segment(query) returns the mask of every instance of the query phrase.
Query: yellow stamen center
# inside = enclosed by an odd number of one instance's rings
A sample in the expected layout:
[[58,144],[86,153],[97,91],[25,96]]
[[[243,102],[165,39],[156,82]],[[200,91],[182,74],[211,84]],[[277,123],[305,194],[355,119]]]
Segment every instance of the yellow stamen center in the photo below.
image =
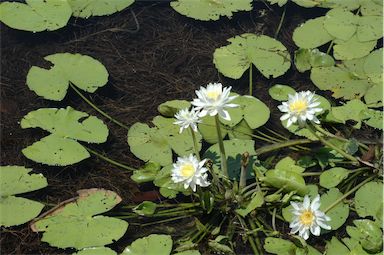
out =
[[190,177],[195,173],[195,169],[193,165],[191,164],[186,164],[181,167],[181,175],[184,177]]
[[208,91],[206,95],[207,95],[207,97],[213,100],[217,100],[220,95],[220,92],[216,90],[212,90],[214,91]]
[[296,101],[295,101],[289,105],[289,107],[290,111],[300,113],[306,110],[307,110],[308,106],[306,101],[304,100],[298,100]]
[[300,216],[300,222],[304,225],[308,226],[311,225],[314,219],[314,215],[312,211],[308,210],[305,210]]

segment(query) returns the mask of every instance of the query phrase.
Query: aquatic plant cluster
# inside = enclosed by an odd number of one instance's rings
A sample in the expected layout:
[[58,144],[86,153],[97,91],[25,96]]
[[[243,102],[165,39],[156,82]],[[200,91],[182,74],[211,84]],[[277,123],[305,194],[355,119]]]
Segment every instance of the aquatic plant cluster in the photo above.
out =
[[[95,105],[84,93],[93,93],[108,82],[108,68],[94,58],[78,53],[58,53],[44,57],[53,65],[48,69],[32,65],[26,78],[27,87],[46,100],[62,101],[70,88],[102,116],[127,131],[127,142],[132,153],[144,162],[140,169],[133,168],[89,148],[86,143],[105,143],[108,138],[108,126],[99,118],[72,108],[40,108],[25,115],[20,122],[21,128],[41,128],[50,134],[22,150],[22,155],[35,162],[57,167],[75,164],[94,156],[132,173],[131,179],[138,184],[151,183],[166,200],[162,202],[145,201],[135,205],[121,206],[116,214],[100,215],[113,208],[123,200],[114,192],[102,189],[79,190],[77,197],[50,209],[39,215],[46,205],[17,195],[44,188],[49,184],[43,175],[31,173],[32,169],[22,166],[0,166],[1,182],[0,218],[1,226],[10,227],[30,222],[31,230],[42,233],[42,240],[57,248],[72,248],[77,255],[94,254],[118,254],[107,246],[125,234],[131,220],[139,219],[146,225],[189,219],[194,222],[189,232],[178,238],[165,234],[153,234],[134,240],[120,255],[160,254],[199,255],[202,243],[208,253],[233,254],[241,247],[248,247],[253,254],[344,254],[381,254],[383,247],[382,235],[383,227],[383,157],[381,145],[368,145],[355,138],[332,132],[334,127],[353,120],[353,130],[365,126],[377,132],[383,129],[383,52],[378,42],[383,36],[383,1],[293,0],[266,0],[284,8],[282,22],[288,4],[296,4],[306,8],[329,8],[328,12],[323,16],[308,20],[296,28],[292,37],[298,48],[292,55],[282,43],[275,39],[281,28],[276,31],[275,37],[246,33],[228,39],[229,44],[216,49],[213,53],[213,63],[221,74],[229,78],[238,79],[248,72],[249,78],[249,95],[238,95],[230,87],[211,80],[194,92],[197,97],[189,101],[177,99],[165,102],[158,107],[159,115],[154,117],[151,124],[137,122],[129,127]],[[133,0],[110,1],[68,0],[26,0],[25,3],[7,2],[0,3],[0,21],[12,28],[34,32],[56,30],[66,25],[71,16],[83,18],[106,15],[122,10],[133,4]],[[177,0],[169,3],[173,9],[183,15],[202,21],[217,20],[224,16],[231,17],[235,11],[252,11],[252,0]],[[267,79],[281,77],[293,66],[304,75],[308,75],[319,91],[296,91],[288,84],[275,84],[268,89],[269,96],[281,104],[276,108],[270,108],[254,95],[252,75],[253,68]],[[271,112],[280,114],[281,125],[293,134],[288,137],[264,126],[270,118]],[[311,246],[319,235],[325,243],[324,247]],[[333,99],[319,95],[331,90]],[[261,146],[255,143],[256,139],[269,144]],[[285,152],[295,150],[297,155],[292,157]],[[183,197],[183,203],[172,199]]]

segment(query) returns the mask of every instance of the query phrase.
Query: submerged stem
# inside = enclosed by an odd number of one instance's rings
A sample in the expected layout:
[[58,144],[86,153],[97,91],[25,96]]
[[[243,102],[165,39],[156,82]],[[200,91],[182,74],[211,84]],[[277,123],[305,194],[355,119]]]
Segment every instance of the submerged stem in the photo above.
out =
[[282,15],[280,19],[280,21],[277,29],[275,33],[274,38],[276,39],[280,31],[285,17],[287,5],[285,5],[284,8]]
[[253,92],[253,84],[252,69],[252,63],[250,63],[249,70],[249,95],[252,96]]
[[118,162],[107,157],[83,145],[86,149],[88,151],[92,154],[93,154],[101,159],[114,165],[130,171],[135,171],[138,169],[133,168]]
[[219,118],[217,114],[215,117],[216,128],[218,137],[219,149],[220,147],[221,165],[222,171],[224,176],[228,177],[228,173],[226,155],[224,146],[223,141],[223,139],[220,127]]
[[105,112],[99,108],[83,95],[73,84],[69,83],[71,87],[84,101],[98,112],[105,117],[121,127],[125,129],[129,130],[129,127],[119,121],[115,119]]

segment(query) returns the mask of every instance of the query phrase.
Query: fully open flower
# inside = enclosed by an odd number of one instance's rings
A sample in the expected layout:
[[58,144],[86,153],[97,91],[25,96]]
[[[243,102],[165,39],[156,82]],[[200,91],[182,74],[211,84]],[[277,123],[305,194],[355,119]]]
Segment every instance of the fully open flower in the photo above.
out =
[[225,120],[230,120],[230,115],[224,108],[231,108],[239,106],[235,104],[228,103],[238,96],[229,96],[231,87],[226,87],[223,89],[221,83],[209,83],[206,88],[202,87],[195,92],[198,98],[193,100],[192,105],[196,106],[196,109],[201,111],[199,114],[200,117],[203,117],[207,115],[214,116],[218,114]]
[[279,119],[283,120],[287,120],[287,127],[294,123],[298,122],[301,126],[308,120],[312,121],[316,123],[320,123],[316,117],[316,113],[321,112],[323,108],[317,108],[320,104],[314,96],[315,94],[309,91],[302,91],[293,95],[289,95],[289,98],[287,102],[283,102],[282,105],[279,105],[278,108],[280,111],[286,113]]
[[190,126],[193,130],[193,131],[197,132],[197,123],[201,122],[201,120],[199,118],[198,113],[193,107],[190,112],[187,107],[184,109],[180,110],[175,114],[175,118],[178,120],[173,123],[180,126],[180,131],[178,132],[182,133],[183,129],[187,129]]
[[318,236],[320,235],[321,228],[329,230],[332,228],[325,223],[332,219],[319,210],[320,204],[320,197],[318,194],[311,203],[309,198],[306,194],[303,203],[290,202],[293,207],[293,213],[294,217],[292,221],[289,226],[291,229],[291,233],[294,234],[299,231],[299,235],[306,240],[309,238],[310,231],[313,235]]
[[210,185],[210,184],[207,180],[208,175],[207,174],[208,169],[204,167],[206,159],[199,162],[194,155],[190,154],[189,156],[185,157],[178,157],[177,162],[173,166],[171,177],[173,182],[178,183],[183,182],[185,190],[190,186],[195,193],[196,190],[196,185],[203,187]]

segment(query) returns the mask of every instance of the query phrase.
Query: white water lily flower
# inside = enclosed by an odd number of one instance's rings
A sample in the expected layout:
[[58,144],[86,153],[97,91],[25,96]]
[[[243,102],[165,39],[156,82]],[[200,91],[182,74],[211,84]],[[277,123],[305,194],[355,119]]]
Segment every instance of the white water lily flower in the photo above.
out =
[[229,113],[224,108],[230,108],[237,107],[237,105],[228,103],[238,96],[229,96],[231,87],[226,87],[223,89],[221,83],[209,83],[206,88],[202,87],[195,92],[198,98],[193,100],[192,105],[196,106],[196,109],[201,111],[199,114],[200,117],[205,117],[208,113],[211,117],[219,114],[219,116],[226,120],[231,120]]
[[203,187],[209,186],[211,184],[207,180],[208,175],[207,174],[208,169],[204,167],[206,159],[199,162],[197,158],[191,154],[186,157],[178,157],[177,162],[173,164],[173,168],[172,170],[171,177],[173,182],[178,183],[183,182],[185,190],[190,186],[195,193],[196,190],[196,185]]
[[319,210],[320,204],[320,197],[318,194],[311,203],[310,198],[306,195],[304,199],[303,203],[290,202],[293,208],[292,212],[294,216],[293,220],[290,224],[291,231],[290,233],[294,234],[298,232],[300,236],[306,240],[309,238],[310,231],[313,235],[318,236],[320,235],[321,228],[329,230],[332,228],[325,223],[332,219]]
[[282,105],[279,105],[278,108],[280,111],[286,113],[279,120],[287,120],[287,127],[294,123],[298,122],[301,127],[307,120],[313,121],[318,124],[321,122],[316,118],[316,113],[321,112],[323,108],[317,108],[321,103],[317,101],[317,98],[314,98],[315,93],[308,91],[302,91],[293,95],[289,95],[289,98],[287,102],[283,102]]
[[196,131],[197,133],[197,123],[201,122],[200,118],[199,120],[198,112],[193,107],[190,112],[187,108],[179,110],[175,115],[175,118],[178,120],[173,123],[180,126],[180,131],[178,132],[182,133],[183,129],[188,129],[186,128],[191,127],[195,133]]

